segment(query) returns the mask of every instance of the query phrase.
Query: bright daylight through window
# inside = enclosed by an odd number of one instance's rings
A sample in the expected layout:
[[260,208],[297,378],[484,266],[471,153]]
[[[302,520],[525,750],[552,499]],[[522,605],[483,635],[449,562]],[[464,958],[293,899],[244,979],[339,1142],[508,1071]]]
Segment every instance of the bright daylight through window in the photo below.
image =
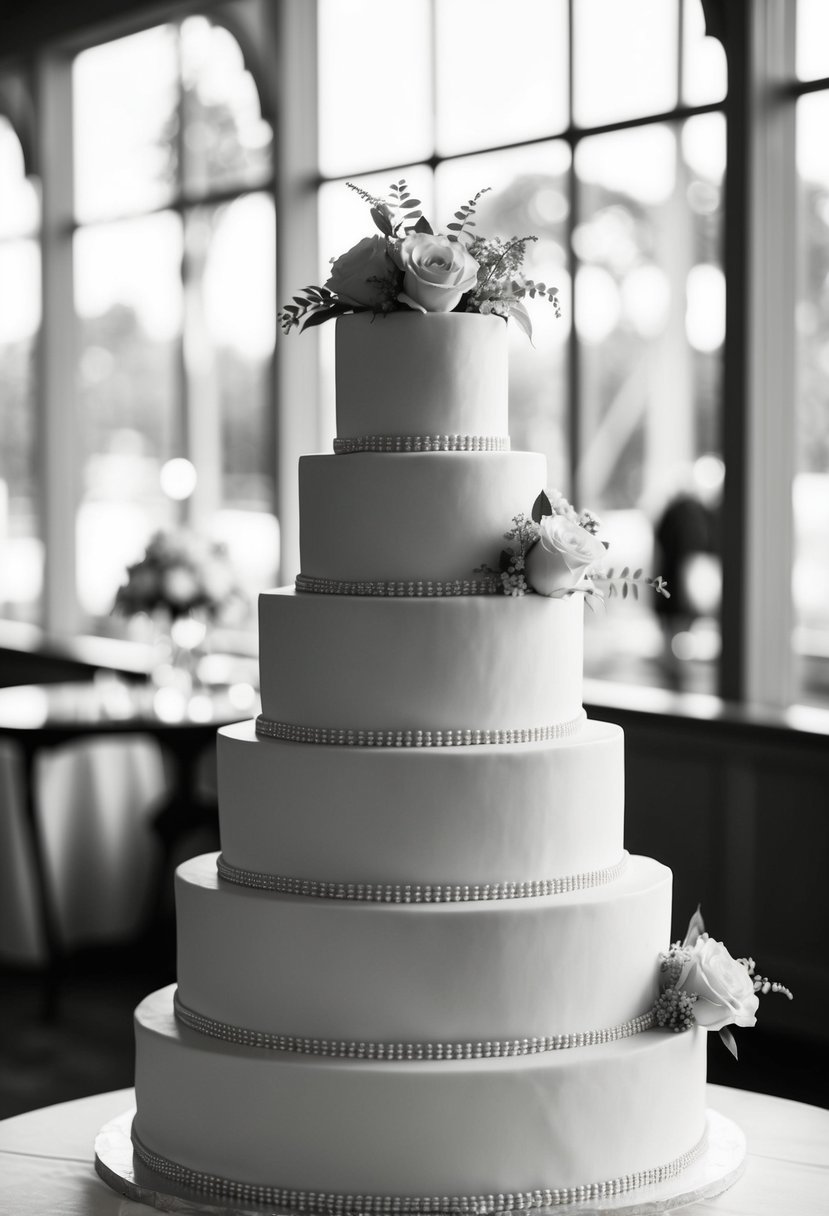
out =
[[[586,673],[597,678],[713,693],[721,687],[721,621],[735,620],[723,571],[726,397],[726,223],[725,179],[729,105],[726,54],[718,38],[706,36],[702,0],[514,0],[507,8],[493,0],[451,0],[316,0],[318,98],[301,115],[318,139],[318,169],[295,189],[303,207],[318,205],[320,282],[331,259],[367,233],[365,208],[346,180],[379,195],[403,177],[439,226],[479,190],[478,231],[500,237],[539,235],[528,251],[526,273],[560,289],[561,319],[542,306],[534,311],[534,351],[517,331],[510,334],[512,446],[546,453],[550,484],[599,515],[612,552],[669,580],[672,598],[628,600],[611,614],[588,614]],[[278,575],[277,466],[289,467],[292,400],[275,401],[275,188],[297,170],[275,162],[272,103],[254,43],[231,32],[230,14],[258,13],[257,0],[233,0],[226,28],[211,16],[169,11],[169,21],[67,53],[65,72],[44,72],[52,112],[63,114],[67,133],[42,188],[24,154],[29,137],[6,105],[20,81],[0,87],[0,500],[0,615],[57,629],[112,633],[120,627],[110,613],[117,586],[156,530],[187,525],[227,546],[251,600]],[[780,554],[780,597],[791,597],[791,645],[784,658],[794,674],[777,702],[829,702],[829,179],[824,145],[829,108],[829,7],[821,0],[798,0],[785,8],[798,51],[778,100],[796,120],[797,213],[789,251],[797,270],[796,298],[775,298],[775,325],[793,331],[795,375],[782,408],[792,412],[794,464],[775,473],[793,504],[793,537]],[[333,335],[319,331],[305,340],[321,359],[320,447],[333,427]],[[405,46],[405,88],[352,64],[386,64],[389,46]],[[75,463],[49,449],[65,417]],[[521,33],[520,55],[504,47],[505,27]],[[290,241],[292,216],[280,214],[280,236]],[[41,280],[51,286],[41,318]],[[739,543],[749,552],[750,517]],[[60,469],[46,484],[36,471]]]

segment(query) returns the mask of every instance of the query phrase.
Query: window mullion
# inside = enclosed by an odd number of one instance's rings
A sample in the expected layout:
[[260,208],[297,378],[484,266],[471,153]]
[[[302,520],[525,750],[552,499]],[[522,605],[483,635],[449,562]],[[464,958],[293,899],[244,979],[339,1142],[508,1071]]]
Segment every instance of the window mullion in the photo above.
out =
[[[282,0],[276,11],[278,69],[277,78],[277,293],[295,290],[296,286],[318,281],[318,206],[315,188],[318,171],[317,8],[304,0]],[[298,459],[302,453],[321,449],[321,434],[319,376],[319,330],[312,330],[299,340],[286,341],[278,334],[276,351],[277,413],[277,491],[281,538],[281,581],[291,580],[299,570]]]
[[795,107],[779,87],[794,77],[794,7],[785,0],[764,0],[754,8],[751,143],[748,313],[749,335],[746,515],[745,694],[747,701],[784,707],[791,703],[794,684],[792,640],[793,615],[790,577],[793,565],[794,364],[795,256],[792,248],[796,214]]
[[73,160],[71,62],[66,57],[44,56],[38,63],[37,84],[39,96],[37,142],[42,184],[42,326],[39,350],[38,398],[38,432],[40,513],[45,554],[44,568],[43,625],[48,635],[76,635],[81,620],[76,581],[76,524],[80,495],[80,450],[76,380],[76,333],[74,305],[72,220],[73,202]]

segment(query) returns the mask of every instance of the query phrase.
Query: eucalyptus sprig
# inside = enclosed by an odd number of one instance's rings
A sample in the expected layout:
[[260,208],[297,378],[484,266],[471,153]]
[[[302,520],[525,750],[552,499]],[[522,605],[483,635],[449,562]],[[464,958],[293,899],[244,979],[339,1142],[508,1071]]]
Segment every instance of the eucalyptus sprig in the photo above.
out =
[[461,205],[454,215],[454,222],[450,222],[446,225],[450,240],[458,240],[471,228],[476,226],[473,218],[479,201],[484,194],[490,191],[491,187],[486,187],[479,191],[465,204]]
[[346,185],[370,205],[370,214],[376,226],[383,235],[390,238],[398,238],[401,232],[407,234],[413,231],[431,233],[432,229],[421,210],[422,201],[409,194],[408,185],[404,178],[393,184],[389,186],[389,197],[385,199],[372,195],[354,183],[348,181]]
[[602,571],[594,571],[588,576],[595,581],[600,581],[607,584],[607,593],[608,599],[618,595],[624,600],[630,595],[634,600],[638,600],[641,587],[649,587],[656,593],[666,598],[670,598],[670,593],[666,582],[661,575],[654,577],[644,576],[642,568],[632,571],[626,565],[617,576],[612,568]]

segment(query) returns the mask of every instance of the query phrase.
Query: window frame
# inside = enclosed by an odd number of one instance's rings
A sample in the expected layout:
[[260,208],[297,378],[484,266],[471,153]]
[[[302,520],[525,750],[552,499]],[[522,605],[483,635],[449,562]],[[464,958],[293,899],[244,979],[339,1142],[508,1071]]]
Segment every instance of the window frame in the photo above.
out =
[[[679,105],[668,113],[590,128],[590,135],[655,122],[678,122],[701,113],[722,112],[726,117],[727,162],[723,262],[727,284],[725,345],[723,353],[722,451],[724,460],[722,651],[718,692],[725,701],[788,709],[795,693],[791,594],[781,594],[780,571],[791,571],[793,554],[792,479],[794,468],[794,433],[786,403],[792,399],[795,379],[795,279],[792,247],[795,213],[794,128],[796,99],[806,93],[829,89],[829,78],[797,82],[794,59],[796,6],[788,0],[753,0],[740,4],[703,0],[709,32],[725,44],[729,78],[724,102],[698,106]],[[72,56],[87,46],[199,11],[227,25],[241,42],[275,132],[275,199],[277,215],[277,288],[314,281],[317,273],[317,190],[326,181],[317,168],[317,5],[306,0],[284,0],[267,10],[267,38],[262,46],[233,20],[236,5],[187,2],[148,9],[77,37],[65,38],[36,54],[33,76],[35,133],[18,131],[25,149],[34,145],[35,164],[50,164],[43,181],[43,321],[37,357],[39,502],[46,551],[42,624],[49,637],[75,635],[81,623],[74,586],[74,509],[78,499],[77,464],[65,460],[74,447],[74,342],[66,317],[73,316],[71,277],[71,161],[69,83]],[[298,566],[297,457],[325,445],[319,399],[318,334],[311,332],[298,343],[277,338],[274,366],[275,415],[273,453],[278,516],[282,535],[282,581],[293,577]],[[570,464],[575,472],[580,449],[578,337],[573,329],[569,362]],[[572,151],[585,132],[575,127],[550,135],[567,140]],[[577,184],[571,173],[570,225],[574,222]],[[452,154],[423,161],[432,168]],[[767,561],[771,536],[776,560]]]
[[[48,638],[71,638],[83,631],[86,620],[76,589],[76,519],[81,497],[77,377],[77,327],[74,305],[73,240],[77,230],[88,225],[75,220],[73,190],[72,64],[75,57],[86,49],[167,22],[179,24],[190,15],[203,14],[228,29],[240,45],[259,92],[263,115],[276,130],[277,96],[270,78],[268,46],[278,42],[273,13],[268,4],[208,3],[187,2],[165,5],[56,40],[36,52],[31,76],[33,128],[23,146],[31,151],[27,168],[39,176],[41,188],[41,284],[43,308],[35,361],[37,506],[44,552],[43,591],[39,624]],[[247,189],[214,190],[196,199],[181,191],[160,210],[177,212],[182,218],[195,206],[210,206],[247,193]],[[174,424],[186,449],[191,406],[180,352],[179,408]],[[280,499],[277,435],[262,436],[270,445],[275,513]],[[269,194],[277,205],[277,181],[281,180],[275,143],[272,174],[255,189]],[[275,354],[270,373],[271,418],[277,420]]]

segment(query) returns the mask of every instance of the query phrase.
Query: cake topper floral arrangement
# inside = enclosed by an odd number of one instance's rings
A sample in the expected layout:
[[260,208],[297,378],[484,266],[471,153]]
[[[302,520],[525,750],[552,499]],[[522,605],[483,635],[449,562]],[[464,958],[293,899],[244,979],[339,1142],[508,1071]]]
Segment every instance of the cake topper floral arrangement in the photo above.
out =
[[553,598],[564,598],[580,593],[594,609],[607,595],[638,598],[641,587],[648,587],[666,598],[671,597],[665,581],[660,575],[654,578],[644,575],[641,569],[631,570],[625,565],[618,574],[605,564],[608,544],[597,537],[601,522],[588,511],[577,512],[562,494],[555,490],[540,492],[533,505],[529,519],[522,512],[513,518],[513,526],[503,537],[510,543],[501,553],[499,572],[482,565],[475,571],[500,580],[500,589],[508,596],[521,596],[532,592]]
[[522,271],[527,245],[537,237],[489,238],[474,234],[476,205],[489,188],[482,190],[455,212],[444,233],[436,233],[421,211],[421,201],[410,195],[405,179],[391,185],[387,198],[376,197],[352,183],[347,183],[370,207],[370,214],[380,235],[367,236],[332,262],[330,277],[323,286],[307,286],[281,311],[280,322],[285,334],[296,328],[302,330],[343,314],[368,311],[378,315],[407,309],[423,313],[465,312],[513,318],[527,336],[532,337],[531,319],[523,300],[539,297],[550,301],[559,317],[558,290],[527,278]]
[[793,1000],[792,992],[781,984],[755,974],[755,964],[752,958],[733,959],[724,944],[708,936],[699,907],[692,917],[684,940],[673,944],[659,959],[660,993],[654,1008],[656,1025],[675,1032],[688,1030],[695,1024],[719,1033],[728,1050],[737,1058],[737,1045],[729,1026],[750,1027],[755,1025],[760,994],[779,993]]

